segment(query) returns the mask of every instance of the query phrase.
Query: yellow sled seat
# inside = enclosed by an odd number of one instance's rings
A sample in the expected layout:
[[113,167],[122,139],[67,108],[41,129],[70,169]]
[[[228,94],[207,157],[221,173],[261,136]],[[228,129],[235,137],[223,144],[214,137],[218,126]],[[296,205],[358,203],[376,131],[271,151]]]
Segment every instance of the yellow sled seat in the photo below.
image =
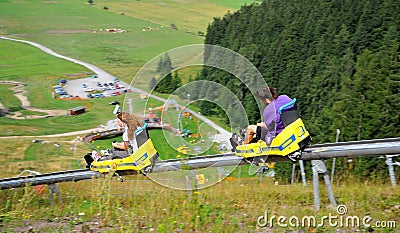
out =
[[307,131],[303,122],[299,116],[299,114],[296,108],[296,97],[292,101],[282,106],[278,109],[284,128],[272,141],[270,146],[267,146],[265,141],[260,140],[256,143],[253,143],[246,145],[237,146],[235,151],[236,155],[241,156],[245,158],[249,158],[261,156],[289,156],[294,162],[309,143],[310,143],[311,139],[309,132]]
[[146,167],[151,165],[151,159],[155,156],[157,152],[153,144],[151,139],[148,139],[138,150],[126,158],[101,161],[96,161],[91,164],[90,169],[102,173],[107,173],[111,171],[131,170],[135,170],[140,171]]
[[152,140],[148,137],[148,133],[146,128],[148,124],[144,124],[146,125],[140,129],[140,130],[136,136],[136,139],[139,149],[133,153],[125,158],[119,158],[110,160],[98,161],[91,162],[90,169],[102,173],[107,173],[111,171],[117,171],[132,170],[139,171],[151,165],[152,165],[152,159],[157,155],[157,151],[154,146]]
[[277,135],[272,141],[270,146],[266,146],[266,142],[261,140],[256,143],[252,143],[250,144],[237,146],[235,153],[237,155],[245,158],[249,158],[259,156],[287,156],[297,151],[302,151],[309,144],[310,140],[310,135],[308,131],[307,131],[303,122],[299,117],[294,122],[285,127],[282,132]]

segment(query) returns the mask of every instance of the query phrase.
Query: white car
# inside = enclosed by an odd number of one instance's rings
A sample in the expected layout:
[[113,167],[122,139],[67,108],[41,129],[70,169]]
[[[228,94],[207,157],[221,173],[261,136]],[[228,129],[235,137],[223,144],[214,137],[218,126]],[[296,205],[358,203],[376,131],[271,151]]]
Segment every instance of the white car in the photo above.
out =
[[92,88],[85,88],[85,90],[84,88],[85,92],[90,92],[95,90]]

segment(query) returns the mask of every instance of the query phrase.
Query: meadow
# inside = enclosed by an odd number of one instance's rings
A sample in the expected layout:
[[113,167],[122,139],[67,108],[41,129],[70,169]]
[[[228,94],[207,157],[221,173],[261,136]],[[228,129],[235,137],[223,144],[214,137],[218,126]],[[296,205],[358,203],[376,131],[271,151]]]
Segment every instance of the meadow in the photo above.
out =
[[[105,11],[101,6],[106,2],[98,1],[92,6],[80,1],[60,1],[56,2],[40,1],[1,1],[0,23],[0,34],[11,37],[38,42],[64,55],[92,63],[115,75],[126,82],[130,82],[139,68],[153,57],[170,49],[184,45],[202,43],[203,37],[195,34],[180,30],[174,30],[164,26],[150,16],[136,14],[131,16],[114,11],[112,7]],[[92,105],[87,114],[73,118],[59,117],[52,119],[26,120],[15,121],[4,118],[0,119],[0,131],[2,135],[36,135],[66,132],[92,128],[105,123],[105,119],[112,119],[111,114],[103,111],[105,103],[115,100],[122,102],[122,97],[112,97],[105,100],[88,101],[91,103],[76,101],[53,100],[50,93],[50,86],[56,84],[58,79],[65,78],[69,74],[89,72],[86,68],[51,56],[29,45],[8,41],[0,40],[0,80],[12,80],[27,83],[28,97],[34,107],[46,109],[56,109],[65,110],[81,105]],[[199,21],[192,22],[193,26],[201,25],[205,28],[212,19],[211,13],[221,16],[234,7],[239,7],[238,3],[230,5],[225,3],[218,5],[217,1],[211,2],[203,1],[203,5],[181,4],[181,8],[171,7],[172,11],[179,12],[187,12],[186,18],[190,17],[190,11],[183,8],[195,10],[199,12],[203,9],[204,4],[215,7],[218,11],[203,15]],[[0,98],[5,106],[14,109],[20,109],[18,101],[10,95],[10,91],[0,92]],[[128,33],[110,33],[99,30],[114,27],[126,29]],[[122,4],[124,1],[106,1],[111,4]],[[147,88],[148,81],[142,80],[141,84]],[[148,27],[159,30],[145,31]],[[192,76],[193,71],[184,71]],[[64,122],[68,124],[69,128],[63,127]],[[126,11],[132,8],[126,6]],[[150,4],[157,4],[151,0]],[[167,5],[173,2],[166,1]]]
[[[150,59],[166,50],[183,45],[195,43],[202,43],[203,37],[191,32],[178,29],[174,30],[163,24],[151,16],[122,14],[112,7],[112,3],[118,5],[124,1],[108,1],[110,10],[104,10],[102,6],[107,2],[97,1],[92,7],[84,1],[60,1],[56,2],[42,1],[1,1],[0,23],[0,35],[38,42],[64,55],[80,59],[94,64],[115,75],[129,83],[138,69]],[[56,134],[95,128],[114,118],[108,103],[115,100],[124,103],[124,96],[120,96],[82,101],[78,100],[69,100],[53,99],[50,90],[61,78],[68,79],[80,77],[67,76],[71,74],[86,73],[90,76],[90,71],[83,67],[47,54],[32,46],[12,41],[0,40],[0,80],[15,81],[26,83],[27,97],[33,107],[57,110],[67,110],[80,105],[87,106],[87,112],[81,115],[73,116],[60,116],[38,119],[28,119],[16,120],[0,116],[0,136],[35,136],[26,138],[20,138],[16,141],[5,138],[0,140],[0,144],[7,148],[20,148],[21,150],[6,150],[2,152],[4,161],[8,161],[9,157],[36,158],[25,161],[36,165],[19,164],[16,169],[12,167],[5,174],[17,173],[25,167],[37,169],[42,172],[52,171],[62,169],[63,158],[59,164],[45,167],[41,166],[41,156],[33,154],[44,152],[30,148],[38,145],[30,145],[32,138],[38,138],[42,135]],[[203,32],[213,16],[221,16],[230,10],[241,6],[237,3],[232,5],[225,3],[218,5],[218,1],[210,2],[205,1],[201,4],[184,4],[178,8],[176,4],[170,9],[176,13],[184,11],[184,7],[200,12],[204,6],[212,6],[216,11],[205,13],[197,22],[191,22],[193,27],[202,27]],[[40,115],[40,113],[22,110],[20,101],[13,95],[9,85],[0,85],[1,90],[0,97],[3,106],[13,111],[19,110],[25,115]],[[134,111],[139,113],[143,111],[145,106],[160,106],[161,102],[150,98],[148,103],[140,100],[137,94],[131,93],[130,97],[134,99]],[[155,140],[161,150],[167,150],[167,158],[176,156],[161,138]],[[106,32],[101,29],[115,27],[128,30],[128,32],[119,34]],[[47,146],[45,155],[62,153],[55,146]],[[65,169],[76,168],[75,158],[63,165]],[[198,69],[183,71],[192,76],[199,70]],[[100,144],[105,147],[110,144],[110,140],[105,140]],[[53,141],[64,141],[67,139],[54,137]],[[190,11],[186,10],[186,18],[190,16]],[[157,137],[158,133],[152,133],[153,137]],[[174,19],[176,26],[181,24]],[[165,2],[172,5],[172,0]],[[126,7],[127,12],[132,7]],[[148,85],[145,80],[142,85]],[[157,4],[154,0],[150,4]],[[71,136],[68,140],[75,139]]]
[[127,178],[122,184],[113,179],[96,179],[88,181],[80,181],[76,183],[63,183],[58,185],[61,191],[63,202],[56,198],[54,207],[49,205],[49,197],[46,186],[43,194],[36,188],[29,188],[13,190],[5,190],[0,193],[1,202],[0,228],[2,232],[86,232],[90,231],[99,232],[294,232],[399,232],[400,200],[399,189],[394,189],[387,185],[375,185],[372,193],[370,183],[354,183],[350,177],[347,182],[335,187],[334,190],[339,204],[345,204],[348,210],[347,214],[340,217],[356,216],[361,219],[369,215],[372,219],[371,224],[381,221],[397,222],[396,228],[363,227],[353,227],[341,227],[329,225],[329,221],[325,218],[323,226],[310,227],[306,224],[302,227],[281,226],[275,221],[271,227],[256,223],[261,216],[283,216],[287,218],[294,217],[301,219],[305,216],[314,216],[320,224],[324,216],[335,216],[339,219],[340,215],[329,203],[325,190],[321,189],[322,210],[316,212],[313,205],[313,189],[311,185],[303,187],[299,184],[286,185],[275,185],[273,180],[265,178],[260,183],[258,179],[227,179],[208,188],[192,192],[175,190],[164,187],[152,182],[141,176]]
[[[204,37],[197,35],[197,30],[205,31],[208,24],[212,21],[213,17],[222,16],[227,12],[238,8],[240,3],[245,3],[250,1],[243,0],[230,4],[223,0],[224,4],[219,5],[217,1],[189,1],[182,3],[171,1],[160,2],[154,1],[96,1],[92,7],[83,1],[65,1],[51,2],[34,0],[36,1],[0,1],[1,17],[0,34],[24,39],[40,43],[59,53],[97,65],[125,81],[129,83],[139,68],[154,57],[170,49],[185,45],[203,43]],[[200,12],[209,12],[201,14],[195,20],[188,23],[189,27],[196,28],[195,33],[179,29],[181,24]],[[170,23],[163,24],[158,18],[168,19],[170,17],[176,17],[172,19],[177,26],[178,30],[170,29]],[[103,30],[108,28],[119,28],[129,31],[126,33],[108,33]],[[166,10],[159,11],[158,5],[162,5]],[[103,9],[106,4],[109,10]]]

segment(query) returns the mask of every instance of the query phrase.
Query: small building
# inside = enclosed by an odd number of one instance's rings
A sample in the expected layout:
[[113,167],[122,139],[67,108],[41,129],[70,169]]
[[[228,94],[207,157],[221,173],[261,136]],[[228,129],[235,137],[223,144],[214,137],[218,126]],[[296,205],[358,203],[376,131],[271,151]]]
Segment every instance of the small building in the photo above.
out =
[[85,113],[85,111],[86,107],[82,106],[78,106],[80,107],[74,107],[76,108],[69,109],[69,114],[72,115],[76,115],[80,114]]

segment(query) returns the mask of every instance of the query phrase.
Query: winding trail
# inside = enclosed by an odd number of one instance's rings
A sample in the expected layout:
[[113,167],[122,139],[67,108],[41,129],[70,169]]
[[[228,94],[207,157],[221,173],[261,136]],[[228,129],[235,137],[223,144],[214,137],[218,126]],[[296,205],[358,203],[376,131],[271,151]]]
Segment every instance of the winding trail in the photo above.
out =
[[[89,63],[85,62],[59,54],[48,48],[40,44],[34,42],[23,40],[16,39],[0,36],[0,40],[1,39],[19,42],[29,44],[36,47],[45,52],[56,57],[70,61],[83,66],[94,72],[99,78],[106,79],[114,80],[116,78],[110,74],[96,66]],[[219,126],[214,123],[205,117],[193,111],[190,111],[194,116],[203,121],[220,133],[214,136],[214,141],[219,142],[225,142],[229,146],[229,140],[231,133]],[[167,100],[163,98],[153,95],[152,94],[142,90],[135,87],[130,87],[131,90],[142,94],[148,95],[148,96],[161,101],[165,103]],[[59,135],[46,135],[46,137],[54,137]],[[92,131],[95,129],[91,129],[88,131]],[[83,132],[82,130],[78,132]],[[184,107],[180,105],[182,108]]]
[[[17,111],[14,115],[11,115],[7,114],[6,117],[14,119],[32,119],[45,118],[53,116],[57,116],[66,115],[67,111],[65,110],[48,110],[36,108],[31,106],[30,102],[26,96],[24,94],[28,92],[23,88],[27,85],[24,83],[13,81],[0,81],[0,84],[9,84],[14,85],[13,87],[9,89],[14,91],[14,95],[20,100],[22,105],[21,107],[24,109],[32,111],[46,113],[46,115],[36,115],[22,116],[22,113]],[[4,107],[0,102],[0,109],[4,108]]]

